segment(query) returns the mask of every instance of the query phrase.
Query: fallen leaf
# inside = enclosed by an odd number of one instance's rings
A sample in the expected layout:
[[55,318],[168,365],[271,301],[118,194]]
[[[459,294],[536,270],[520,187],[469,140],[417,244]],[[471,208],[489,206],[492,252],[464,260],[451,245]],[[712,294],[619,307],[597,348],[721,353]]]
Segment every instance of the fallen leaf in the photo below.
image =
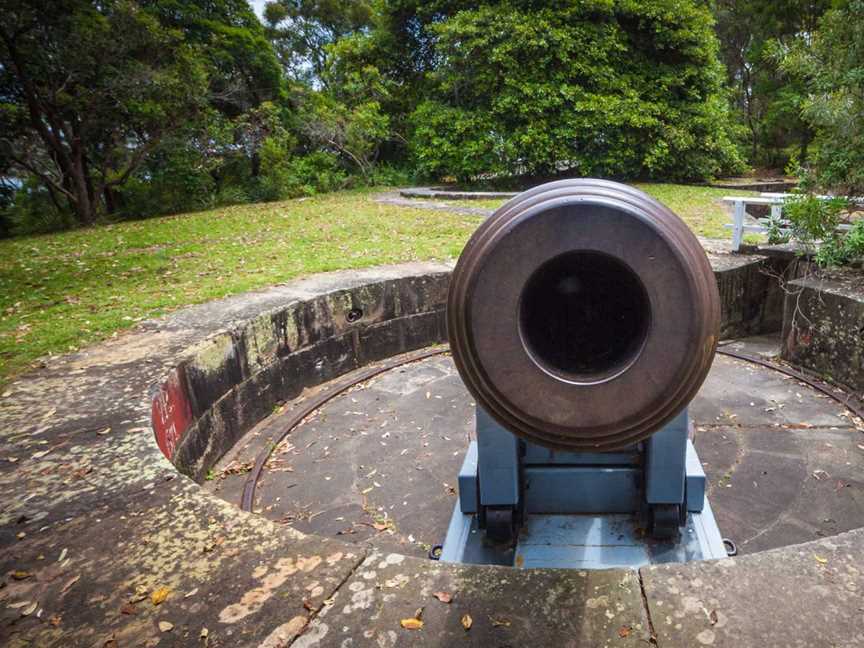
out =
[[193,596],[198,593],[198,588],[194,588],[185,594],[184,598],[189,598]]
[[814,554],[814,557],[816,561],[822,564],[824,564],[828,563],[828,559]]
[[148,591],[146,587],[142,586],[137,586],[135,592],[129,600],[130,603],[136,603],[142,601],[147,598]]
[[21,616],[28,616],[34,612],[35,612],[38,606],[38,601],[35,601],[30,605],[21,611]]
[[470,630],[473,624],[473,618],[468,614],[466,614],[461,617],[461,623],[463,627],[466,631]]
[[200,639],[206,639],[209,635],[209,631],[205,626],[201,631],[199,635]]
[[423,626],[423,621],[419,619],[415,618],[407,618],[401,620],[400,623],[401,627],[410,630],[420,630]]
[[165,621],[159,621],[158,624],[159,630],[162,632],[167,632],[171,631],[174,627],[172,623]]
[[34,453],[31,457],[33,459],[39,459],[45,456],[51,452],[51,451],[50,447],[49,449],[42,451]]
[[26,571],[22,570],[13,571],[11,575],[14,580],[24,580],[31,577],[33,575]]
[[76,583],[80,580],[80,575],[77,575],[72,578],[65,584],[61,590],[61,594],[65,593]]
[[435,592],[433,595],[436,599],[443,603],[449,604],[452,600],[452,596],[450,593],[441,591],[442,592]]
[[61,552],[57,562],[62,562],[66,556],[68,552],[68,548],[64,548]]
[[53,627],[57,627],[60,625],[62,617],[59,615],[53,615],[49,620],[49,624],[53,626]]
[[26,600],[8,604],[6,608],[13,609],[18,609],[22,608],[31,604],[32,601]]
[[632,627],[628,626],[622,626],[618,631],[618,635],[620,638],[624,638],[628,637],[631,633],[632,631]]
[[106,428],[97,432],[97,434],[102,435],[106,435],[111,432],[111,427],[106,427]]
[[152,602],[154,606],[158,605],[164,602],[168,597],[170,592],[169,588],[164,586],[154,591],[153,591],[150,597]]
[[491,623],[493,627],[510,627],[511,621],[508,619],[502,617],[498,618],[490,616],[489,618]]

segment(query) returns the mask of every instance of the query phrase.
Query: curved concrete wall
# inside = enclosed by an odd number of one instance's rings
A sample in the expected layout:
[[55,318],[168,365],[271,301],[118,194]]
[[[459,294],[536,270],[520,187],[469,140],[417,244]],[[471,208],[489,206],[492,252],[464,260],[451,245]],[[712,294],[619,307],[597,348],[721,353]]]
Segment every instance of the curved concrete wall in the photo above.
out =
[[[338,288],[328,284],[311,286],[307,297],[265,310],[230,330],[216,334],[188,350],[187,357],[170,372],[153,397],[152,422],[159,447],[181,472],[200,482],[216,462],[253,426],[272,412],[275,404],[298,397],[303,389],[316,386],[376,360],[446,341],[444,312],[449,278],[449,266],[395,276],[374,277],[374,273]],[[722,306],[722,338],[780,329],[782,311],[782,293],[767,269],[774,271],[775,261],[764,257],[711,254],[711,259],[720,291]]]

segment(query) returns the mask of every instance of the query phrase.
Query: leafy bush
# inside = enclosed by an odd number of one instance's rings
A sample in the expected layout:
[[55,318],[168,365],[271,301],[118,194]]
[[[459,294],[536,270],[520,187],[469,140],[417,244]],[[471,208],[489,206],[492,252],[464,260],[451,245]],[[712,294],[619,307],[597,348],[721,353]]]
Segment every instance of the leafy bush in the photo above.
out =
[[718,61],[711,13],[704,4],[674,0],[561,3],[531,3],[514,0],[460,11],[429,26],[439,66],[431,74],[434,86],[427,100],[418,106],[412,117],[412,148],[419,170],[432,176],[455,175],[462,181],[483,174],[524,174],[542,176],[564,171],[580,175],[682,179],[702,179],[742,167],[733,136],[728,104],[722,90],[723,71]]
[[864,82],[864,6],[864,0],[846,0],[837,3],[824,15],[815,33],[802,36],[794,47],[790,48],[782,62],[784,70],[805,82],[807,92],[803,107],[803,117],[812,125],[816,132],[811,160],[816,177],[821,185],[849,195],[864,195],[864,94],[861,89]]
[[793,238],[804,246],[805,252],[812,254],[815,262],[821,267],[841,266],[856,262],[864,257],[864,221],[858,220],[846,234],[836,231],[841,222],[844,211],[848,209],[848,201],[842,198],[822,199],[812,194],[798,194],[785,202],[784,211],[789,220]]
[[9,235],[17,235],[36,234],[49,232],[70,227],[75,223],[74,217],[66,211],[58,209],[51,199],[47,191],[33,179],[27,179],[0,211],[0,219]]
[[131,218],[205,209],[213,205],[216,183],[211,171],[215,164],[195,144],[194,140],[171,140],[160,146],[142,168],[128,180],[117,193],[118,201],[116,216]]
[[279,141],[269,139],[261,146],[261,168],[254,194],[256,200],[273,201],[335,190],[344,187],[347,177],[336,155],[321,151],[317,151],[301,156],[292,156]]

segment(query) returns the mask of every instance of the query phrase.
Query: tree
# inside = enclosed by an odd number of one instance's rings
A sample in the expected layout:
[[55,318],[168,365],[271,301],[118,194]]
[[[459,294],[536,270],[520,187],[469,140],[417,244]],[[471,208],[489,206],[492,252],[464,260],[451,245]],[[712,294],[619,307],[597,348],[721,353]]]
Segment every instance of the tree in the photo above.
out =
[[182,131],[190,132],[213,109],[234,117],[282,90],[279,66],[260,25],[245,2],[237,0],[187,2],[115,0],[0,0],[4,20],[0,26],[0,125],[3,154],[19,172],[38,178],[58,210],[71,210],[79,223],[92,223],[102,211],[112,212],[117,207],[118,191],[156,149]]
[[266,3],[264,15],[270,34],[285,70],[292,77],[313,85],[322,81],[326,64],[328,47],[344,37],[368,27],[373,16],[373,5],[367,0],[274,0]]
[[825,14],[811,37],[799,39],[789,47],[782,61],[783,70],[804,82],[807,92],[802,108],[802,115],[815,131],[814,147],[815,153],[811,159],[815,180],[824,187],[857,196],[864,195],[864,0],[844,0]]
[[431,76],[434,85],[413,116],[412,147],[421,170],[433,176],[453,174],[465,181],[482,173],[548,176],[564,172],[581,175],[699,180],[738,167],[740,162],[733,142],[711,14],[699,3],[676,0],[653,0],[649,2],[599,0],[565,5],[512,0],[460,11],[445,19],[436,19],[426,28],[433,36],[436,64]]
[[788,147],[796,148],[795,154],[801,159],[806,158],[813,132],[800,115],[806,89],[797,79],[784,73],[777,61],[777,52],[786,48],[798,38],[807,39],[830,4],[830,0],[717,0],[715,9],[717,33],[721,44],[720,53],[727,70],[727,81],[732,91],[732,102],[741,121],[746,126],[750,162],[781,168],[793,153]]

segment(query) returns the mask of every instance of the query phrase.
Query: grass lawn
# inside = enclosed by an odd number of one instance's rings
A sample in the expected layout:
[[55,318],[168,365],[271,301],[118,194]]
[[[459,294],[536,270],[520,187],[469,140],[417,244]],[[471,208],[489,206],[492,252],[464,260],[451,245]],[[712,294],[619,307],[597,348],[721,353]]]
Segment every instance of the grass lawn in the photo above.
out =
[[[756,196],[758,192],[658,183],[632,183],[637,187],[660,201],[681,217],[698,235],[710,238],[731,238],[731,231],[724,228],[724,224],[731,222],[728,209],[721,201],[722,197],[729,195]],[[504,200],[465,200],[452,203],[463,206],[495,209],[506,201]]]
[[97,227],[50,235],[0,240],[0,386],[42,356],[72,351],[172,309],[286,281],[303,274],[417,260],[456,257],[481,218],[377,204],[367,192],[347,192],[300,200],[228,207],[202,212]]
[[[49,235],[0,240],[0,386],[40,357],[73,351],[173,309],[283,282],[303,274],[416,260],[455,258],[481,218],[378,204],[370,192],[345,192],[301,200],[220,208],[204,212],[116,224]],[[684,218],[698,234],[711,237],[729,237],[722,225],[729,219],[718,199],[731,191],[675,185],[647,184],[639,185]],[[467,201],[470,206],[496,207],[504,201]]]

